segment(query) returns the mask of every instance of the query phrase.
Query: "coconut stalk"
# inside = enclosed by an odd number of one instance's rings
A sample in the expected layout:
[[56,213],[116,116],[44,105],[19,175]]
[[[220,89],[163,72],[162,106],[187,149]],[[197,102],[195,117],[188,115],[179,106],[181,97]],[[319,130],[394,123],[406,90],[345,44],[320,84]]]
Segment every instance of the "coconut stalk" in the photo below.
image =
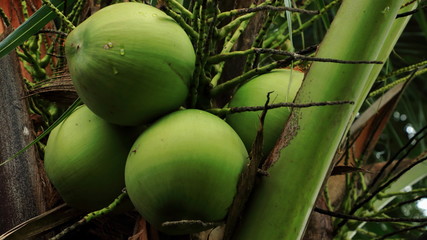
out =
[[[348,127],[353,120],[360,104],[351,105],[350,104],[318,108],[302,109],[294,108],[281,136],[266,162],[272,165],[269,169],[270,177],[261,177],[243,216],[241,226],[236,231],[233,239],[252,239],[293,240],[300,239],[302,235],[320,189],[329,169],[336,150]],[[332,58],[343,60],[378,60],[380,52],[403,0],[380,0],[376,1],[366,0],[352,1],[346,0],[342,4],[317,53],[317,57]],[[351,100],[357,103],[365,98],[375,79],[371,74],[374,65],[325,63],[321,62],[314,62],[310,69],[295,100],[296,103],[344,100]]]
[[[398,192],[407,186],[412,185],[424,178],[427,174],[426,167],[427,169],[427,164],[422,163],[407,172],[382,193],[386,194],[390,192]],[[379,59],[384,61],[386,60],[410,19],[411,15],[396,19],[393,24],[379,54]],[[355,229],[362,227],[365,223],[349,226],[345,226],[343,230],[341,230],[338,239],[351,239],[356,233]],[[383,208],[395,198],[393,197],[389,198],[383,199],[373,199],[372,203],[375,210],[379,210]],[[418,5],[416,1],[399,10],[399,14],[414,10]],[[381,66],[375,65],[371,71],[370,78],[376,79],[381,70]],[[362,208],[354,213],[350,213],[358,216],[363,215],[368,215],[371,213]],[[364,100],[360,98],[356,105],[355,111],[360,108]],[[369,93],[370,88],[366,87],[363,94],[364,95]]]
[[[398,18],[394,21],[386,39],[381,48],[381,50],[378,56],[378,60],[382,61],[386,61],[390,54],[403,31],[410,19],[412,15],[409,16]],[[382,65],[374,65],[369,77],[369,80],[376,80],[382,68]],[[417,1],[416,1],[408,5],[407,5],[399,10],[398,13],[399,14],[411,11],[415,9],[418,5]],[[353,114],[357,114],[357,110],[358,111],[362,105],[365,99],[363,98],[359,98],[354,109]],[[367,96],[371,88],[371,85],[367,85],[363,91],[363,96]],[[348,127],[351,127],[352,122],[349,122]],[[403,1],[406,3],[407,1]]]
[[[410,19],[411,15],[395,20],[383,45],[378,59],[385,61],[392,50],[397,41]],[[402,176],[388,188],[381,193],[396,192],[400,191],[406,186],[411,185],[422,179],[427,175],[425,168],[427,165],[423,164],[419,164]],[[359,208],[349,213],[350,215],[363,216],[369,216],[375,213],[370,207],[378,211],[385,207],[390,202],[394,199],[394,197],[378,199],[374,197],[366,206],[370,209],[363,208]],[[354,229],[363,227],[366,222],[349,224],[344,225],[339,231],[335,237],[337,239],[350,239],[357,233]],[[417,2],[413,2],[412,4],[407,5],[399,10],[399,15],[413,10],[418,6]],[[352,135],[359,131],[360,125],[358,122],[363,122],[360,117],[351,127],[350,131]],[[380,98],[376,100],[377,103],[382,104],[390,104],[390,98],[385,97],[391,92],[389,91]],[[371,72],[370,77],[375,79],[381,70],[382,66],[376,64]],[[374,104],[369,108],[373,110],[372,114],[383,115],[377,111],[381,112],[380,107]],[[403,92],[408,82],[400,84],[400,87],[395,87],[394,92]],[[355,111],[359,109],[357,105],[361,106],[365,102],[361,98],[360,101],[356,103]],[[397,102],[400,97],[394,96],[392,102]],[[370,92],[370,88],[367,87],[364,91],[372,93]],[[378,134],[383,130],[378,130]],[[376,140],[370,144],[375,144]],[[365,149],[369,148],[368,145]],[[356,153],[356,158],[358,158]]]

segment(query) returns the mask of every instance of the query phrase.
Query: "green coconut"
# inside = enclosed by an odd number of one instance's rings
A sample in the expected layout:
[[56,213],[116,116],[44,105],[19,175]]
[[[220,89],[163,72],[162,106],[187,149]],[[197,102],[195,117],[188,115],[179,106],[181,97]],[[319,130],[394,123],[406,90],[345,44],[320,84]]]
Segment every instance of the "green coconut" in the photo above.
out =
[[174,20],[158,9],[145,4],[132,2],[109,5],[97,12],[75,28],[66,39],[65,48],[70,74],[78,94],[84,103],[96,114],[109,122],[121,125],[137,125],[149,122],[180,107],[186,99],[188,92],[191,77],[195,67],[195,54],[191,41],[184,31]]
[[[297,92],[301,85],[305,74],[297,70],[283,69],[278,69],[256,77],[240,87],[235,93],[229,103],[229,107],[256,106],[263,106],[266,102],[268,93],[272,92],[270,96],[270,104],[285,102],[293,102]],[[243,141],[248,151],[250,151],[260,125],[260,116],[263,111],[256,111],[252,112],[246,112],[230,114],[225,118],[227,122],[239,135]],[[283,129],[284,125],[288,118],[290,113],[291,108],[277,108],[268,110],[264,124],[264,135],[263,154],[267,156],[274,146]]]
[[127,132],[120,127],[108,123],[90,111],[85,105],[77,109],[50,133],[45,151],[44,162],[45,169],[48,177],[65,202],[71,206],[86,211],[93,211],[108,206],[121,192],[125,186],[124,179],[124,175],[125,163],[129,150],[132,145],[132,139]]
[[219,118],[207,112],[192,109],[177,111],[162,118],[140,135],[132,147],[127,160],[125,172],[126,187],[132,202],[141,215],[159,230],[168,234],[184,234],[202,231],[210,227],[203,226],[202,222],[208,223],[220,221],[224,219],[235,194],[239,176],[248,158],[248,154],[242,141],[232,128]]

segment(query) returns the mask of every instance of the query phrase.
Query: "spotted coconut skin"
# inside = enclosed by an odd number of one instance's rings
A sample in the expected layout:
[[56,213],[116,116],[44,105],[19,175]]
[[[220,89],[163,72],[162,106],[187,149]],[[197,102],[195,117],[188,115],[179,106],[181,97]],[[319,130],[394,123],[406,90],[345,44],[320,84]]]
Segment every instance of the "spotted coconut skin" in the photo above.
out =
[[133,141],[131,134],[119,127],[111,124],[103,120],[93,113],[85,106],[81,106],[75,110],[72,114],[59,125],[53,129],[49,136],[45,150],[44,163],[46,174],[63,199],[67,204],[75,208],[85,211],[91,211],[98,210],[107,206],[120,194],[125,186],[124,179],[124,171],[126,158]]
[[[229,103],[229,107],[255,106],[264,106],[266,102],[268,93],[271,92],[269,104],[284,102],[293,102],[295,97],[304,77],[304,73],[296,70],[286,69],[276,69],[271,72],[257,76],[239,88],[233,96]],[[256,137],[257,130],[260,128],[260,118],[262,111],[256,111],[254,112],[248,112],[236,113],[227,115],[226,120],[240,136],[249,152]],[[283,108],[272,109],[268,110],[264,124],[264,136],[263,153],[266,157],[272,149],[277,140],[280,135],[289,116],[291,109],[283,106]]]
[[65,45],[65,51],[72,80],[79,96],[82,100],[93,112],[107,121],[115,124],[132,126],[146,123],[177,109],[184,103],[187,97],[191,77],[195,67],[195,55],[192,44],[185,32],[174,20],[158,9],[142,3],[128,2],[111,5],[100,10],[76,27],[67,37]]
[[189,220],[199,220],[205,222],[216,222],[224,219],[235,195],[240,174],[248,159],[248,155],[244,145],[234,130],[221,119],[204,111],[191,109],[178,111],[168,115],[161,119],[141,134],[132,147],[127,160],[125,174],[127,191],[132,202],[144,218],[159,230],[168,234],[184,234],[202,231],[210,227],[187,223],[170,226],[163,226],[162,223],[174,221]]

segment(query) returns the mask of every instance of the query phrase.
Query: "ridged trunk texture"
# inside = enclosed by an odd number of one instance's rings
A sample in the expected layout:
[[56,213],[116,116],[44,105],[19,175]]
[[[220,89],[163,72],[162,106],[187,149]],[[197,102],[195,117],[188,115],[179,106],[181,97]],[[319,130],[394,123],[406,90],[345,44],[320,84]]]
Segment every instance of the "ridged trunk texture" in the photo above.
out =
[[[43,191],[45,182],[41,180],[43,175],[42,167],[38,161],[35,148],[31,148],[17,158],[5,164],[0,167],[0,194],[1,198],[0,207],[0,234],[20,223],[45,211],[45,203]],[[33,132],[28,111],[28,106],[24,97],[24,89],[19,62],[16,54],[13,52],[0,59],[0,94],[1,98],[0,103],[0,127],[3,131],[0,135],[0,161],[3,162],[31,142],[33,138]]]

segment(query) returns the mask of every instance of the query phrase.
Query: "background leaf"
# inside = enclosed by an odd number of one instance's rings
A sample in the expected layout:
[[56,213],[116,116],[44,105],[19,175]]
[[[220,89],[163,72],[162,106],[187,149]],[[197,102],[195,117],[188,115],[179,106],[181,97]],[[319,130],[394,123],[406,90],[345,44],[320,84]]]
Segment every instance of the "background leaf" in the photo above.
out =
[[[0,42],[0,58],[4,56],[15,48],[23,43],[23,42],[36,33],[46,25],[49,21],[53,20],[56,16],[55,12],[47,6],[43,6],[31,16],[27,20],[8,36],[4,40]],[[76,0],[51,0],[52,4],[55,5],[58,9],[63,10],[65,6],[70,7],[74,4]]]

